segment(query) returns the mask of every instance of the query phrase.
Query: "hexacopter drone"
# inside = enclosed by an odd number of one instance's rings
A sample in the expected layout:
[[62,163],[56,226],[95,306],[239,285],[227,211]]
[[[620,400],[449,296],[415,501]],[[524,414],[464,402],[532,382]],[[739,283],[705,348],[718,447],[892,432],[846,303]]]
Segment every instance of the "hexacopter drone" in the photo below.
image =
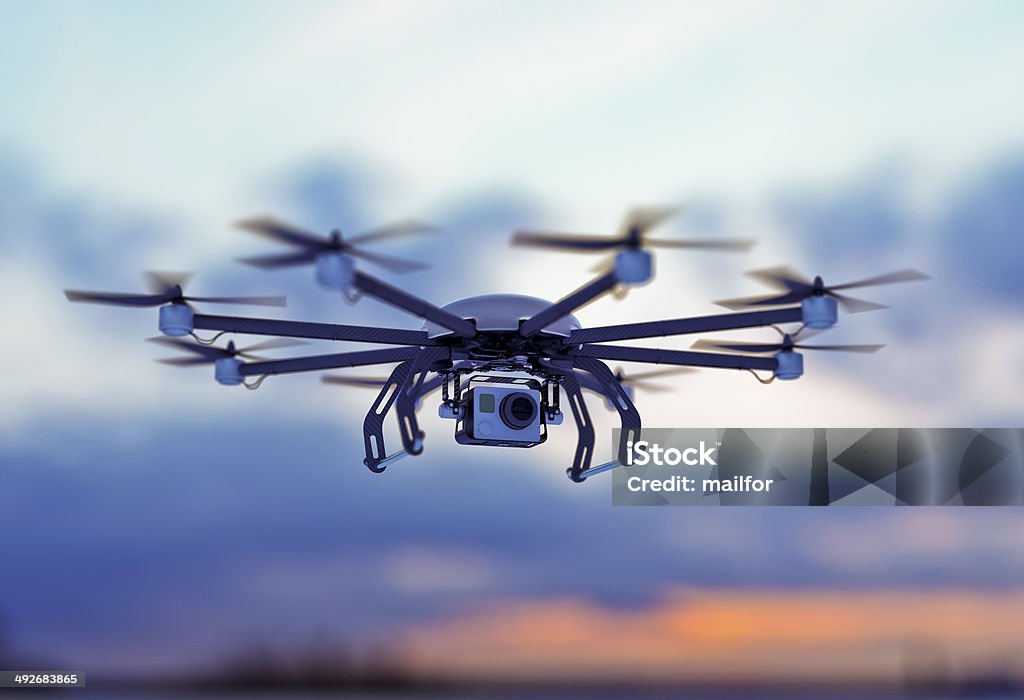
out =
[[[189,302],[284,306],[283,297],[194,297],[183,294],[184,277],[149,273],[150,295],[65,290],[68,300],[136,307],[159,307],[160,341],[190,354],[165,362],[182,365],[212,363],[219,383],[255,387],[268,375],[397,363],[386,380],[336,378],[337,383],[380,385],[380,389],[363,422],[365,466],[377,473],[404,456],[422,453],[424,434],[418,426],[417,411],[424,396],[441,388],[440,416],[455,421],[455,440],[461,444],[530,448],[546,441],[548,426],[563,423],[562,403],[568,403],[579,437],[568,476],[575,482],[626,463],[630,445],[639,435],[641,424],[627,376],[611,370],[605,361],[748,370],[764,382],[798,379],[803,373],[802,349],[875,352],[881,345],[807,345],[795,341],[806,329],[828,329],[836,324],[839,304],[852,313],[885,307],[841,294],[841,290],[927,278],[922,273],[908,269],[828,287],[819,276],[810,281],[784,267],[750,273],[780,291],[772,296],[719,301],[735,313],[583,328],[572,312],[604,294],[649,282],[653,275],[651,248],[746,249],[748,241],[649,239],[645,234],[669,215],[669,210],[636,209],[627,216],[617,237],[520,232],[513,237],[514,244],[589,252],[616,251],[613,260],[595,279],[554,303],[523,295],[493,294],[462,299],[439,307],[355,268],[356,258],[396,271],[414,269],[420,265],[362,250],[362,243],[421,231],[426,227],[413,223],[398,224],[345,240],[337,229],[327,239],[269,218],[246,220],[240,227],[297,249],[291,252],[242,260],[265,269],[314,264],[318,283],[354,301],[365,294],[424,319],[422,329],[415,330],[201,314]],[[783,337],[776,343],[695,343],[697,352],[604,344],[616,341],[762,327],[773,326]],[[596,436],[581,390],[598,392],[619,415],[622,427],[615,460],[591,467]],[[362,351],[267,360],[252,354],[256,350],[297,344],[301,338],[369,343],[393,346]],[[200,331],[277,337],[254,346],[217,348],[194,333]],[[396,411],[403,450],[387,456],[382,423],[391,409]],[[792,334],[780,330],[783,324],[801,324]]]

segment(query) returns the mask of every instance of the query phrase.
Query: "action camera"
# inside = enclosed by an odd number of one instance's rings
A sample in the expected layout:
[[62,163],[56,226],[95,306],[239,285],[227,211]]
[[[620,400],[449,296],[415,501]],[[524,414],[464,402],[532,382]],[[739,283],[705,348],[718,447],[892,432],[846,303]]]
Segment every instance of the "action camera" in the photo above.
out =
[[523,385],[501,385],[491,384],[471,388],[464,395],[465,414],[455,438],[463,444],[483,444],[501,446],[532,446],[542,442],[541,392],[537,389]]

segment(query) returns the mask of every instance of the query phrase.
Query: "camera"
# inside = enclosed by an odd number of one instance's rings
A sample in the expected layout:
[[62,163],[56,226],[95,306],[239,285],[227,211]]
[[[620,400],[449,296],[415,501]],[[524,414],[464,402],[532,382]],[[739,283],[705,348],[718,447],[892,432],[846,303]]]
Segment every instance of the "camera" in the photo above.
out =
[[542,431],[542,396],[539,384],[534,381],[514,384],[488,384],[475,386],[466,391],[463,398],[463,415],[456,428],[456,439],[460,444],[530,447],[546,440],[546,431]]

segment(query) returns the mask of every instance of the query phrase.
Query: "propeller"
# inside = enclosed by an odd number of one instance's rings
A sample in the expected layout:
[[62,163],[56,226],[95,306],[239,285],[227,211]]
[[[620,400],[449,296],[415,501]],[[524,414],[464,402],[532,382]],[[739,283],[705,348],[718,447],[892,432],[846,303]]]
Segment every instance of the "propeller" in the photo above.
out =
[[702,339],[695,342],[691,347],[700,350],[728,350],[744,353],[759,354],[774,353],[782,351],[792,351],[796,349],[864,353],[874,353],[885,346],[880,344],[813,345],[795,342],[791,334],[785,334],[781,342],[773,343],[757,343],[739,342],[723,343]]
[[183,366],[210,364],[224,358],[239,358],[251,360],[258,360],[265,359],[254,353],[264,350],[305,345],[303,341],[280,338],[273,339],[242,348],[236,347],[234,341],[230,341],[226,348],[207,346],[169,337],[153,337],[149,341],[189,353],[192,356],[160,359],[159,362],[170,365]]
[[617,367],[614,372],[616,380],[623,385],[655,393],[669,391],[671,387],[658,383],[647,381],[659,377],[695,373],[693,369],[682,367],[627,374],[621,367]]
[[405,272],[424,269],[430,266],[423,263],[369,252],[357,246],[365,243],[432,231],[433,227],[419,222],[405,221],[378,228],[356,236],[345,238],[337,228],[325,237],[269,217],[258,217],[239,221],[237,227],[279,243],[283,243],[298,249],[296,252],[241,258],[241,262],[265,269],[274,269],[315,263],[317,254],[325,252],[338,252],[362,259],[394,272]]
[[120,306],[155,307],[170,303],[183,304],[190,302],[203,302],[223,304],[239,304],[283,307],[287,304],[284,296],[230,297],[185,296],[182,288],[190,278],[192,273],[171,273],[145,272],[144,277],[150,294],[140,294],[70,290],[63,291],[68,301]]
[[642,248],[674,248],[745,251],[753,245],[753,240],[705,239],[653,239],[646,236],[647,232],[676,213],[674,208],[641,207],[630,210],[624,219],[617,235],[613,237],[585,234],[565,234],[542,231],[522,230],[515,232],[512,241],[513,245],[540,247],[587,252],[600,252],[618,249],[638,250]]
[[825,295],[835,298],[848,312],[855,313],[886,308],[886,306],[840,294],[841,290],[929,279],[928,275],[913,269],[905,269],[838,285],[826,285],[820,276],[815,277],[813,281],[808,280],[788,267],[782,266],[747,273],[762,282],[781,290],[783,294],[723,300],[714,302],[729,309],[738,309],[762,306],[774,306],[800,302],[808,297]]

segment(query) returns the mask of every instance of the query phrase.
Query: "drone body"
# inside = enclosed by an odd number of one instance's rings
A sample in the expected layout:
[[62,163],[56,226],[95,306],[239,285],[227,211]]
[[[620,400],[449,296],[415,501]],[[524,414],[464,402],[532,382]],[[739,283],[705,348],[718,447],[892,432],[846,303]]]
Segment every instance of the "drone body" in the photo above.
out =
[[[513,294],[491,294],[471,297],[452,302],[440,308],[473,323],[480,334],[505,334],[518,331],[521,323],[550,305],[551,302],[535,297]],[[543,333],[568,337],[572,331],[581,328],[579,321],[569,313],[542,329]],[[450,334],[450,330],[427,319],[422,326],[430,338],[434,338]]]
[[[455,439],[464,445],[530,448],[546,441],[548,427],[562,424],[566,405],[578,432],[577,448],[568,474],[574,482],[629,462],[629,445],[638,438],[642,421],[633,401],[633,388],[660,371],[628,377],[609,368],[605,360],[669,365],[676,369],[692,367],[730,368],[771,374],[761,382],[796,379],[803,375],[803,349],[873,352],[882,346],[803,345],[794,340],[806,329],[828,329],[837,323],[839,304],[856,311],[883,307],[844,296],[835,290],[925,278],[920,272],[908,270],[827,288],[820,277],[810,282],[782,267],[752,274],[785,292],[773,297],[719,302],[750,311],[590,328],[583,328],[572,312],[609,292],[647,283],[653,275],[652,256],[644,247],[745,249],[749,242],[649,240],[643,234],[666,217],[666,210],[636,210],[627,217],[619,237],[565,236],[522,231],[513,241],[520,244],[594,252],[616,251],[615,257],[595,279],[556,302],[515,294],[481,295],[437,306],[359,270],[355,258],[402,272],[421,265],[369,253],[355,244],[425,230],[423,224],[403,223],[345,240],[336,230],[327,239],[268,218],[243,222],[243,228],[299,249],[295,252],[250,258],[244,261],[265,268],[313,264],[318,283],[353,300],[367,295],[424,319],[420,330],[197,314],[189,302],[283,304],[277,297],[185,297],[181,288],[184,279],[150,275],[151,295],[67,291],[69,300],[128,306],[159,306],[160,341],[191,354],[168,362],[172,364],[214,364],[218,383],[256,388],[266,376],[370,365],[395,365],[387,379],[328,378],[334,383],[380,387],[363,423],[365,466],[378,473],[399,458],[422,453],[424,445],[416,414],[425,396],[441,388],[440,416],[455,422]],[[199,330],[280,338],[365,342],[386,346],[364,351],[268,360],[256,357],[251,351],[294,344],[296,340],[270,340],[248,348],[215,348],[195,334]],[[780,343],[694,344],[717,352],[670,350],[604,344],[617,341],[769,326],[777,329],[790,323],[800,325]],[[622,430],[615,460],[593,467],[594,430],[582,390],[596,392],[618,413]],[[403,450],[387,454],[382,424],[393,409],[397,418]],[[181,340],[191,334],[199,343]]]

